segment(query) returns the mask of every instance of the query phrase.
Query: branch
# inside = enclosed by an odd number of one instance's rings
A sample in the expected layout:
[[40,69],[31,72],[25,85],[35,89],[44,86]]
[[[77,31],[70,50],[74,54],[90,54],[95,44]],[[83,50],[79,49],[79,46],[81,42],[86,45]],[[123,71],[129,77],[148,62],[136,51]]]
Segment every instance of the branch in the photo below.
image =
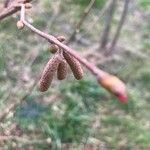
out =
[[89,32],[92,30],[93,30],[94,27],[100,19],[101,19],[108,9],[110,4],[112,0],[108,0],[105,5],[102,9],[101,11],[100,9],[100,12],[97,16],[95,20],[92,21],[90,25],[89,25],[87,29],[84,33],[85,34],[82,34],[80,38],[76,40],[78,41],[82,38],[86,36],[88,33]]
[[4,8],[8,7],[9,4],[11,0],[5,0],[4,3]]
[[5,18],[17,12],[20,8],[15,7],[14,5],[16,5],[20,3],[24,3],[32,1],[33,0],[15,0],[9,5],[8,6],[8,7],[2,9],[2,11],[0,13],[0,21]]
[[123,11],[121,17],[121,18],[118,25],[116,32],[110,46],[109,51],[105,54],[107,55],[111,54],[115,49],[114,48],[116,45],[119,39],[120,33],[126,18],[128,10],[128,7],[130,0],[125,0],[124,5]]
[[112,0],[109,7],[108,12],[106,16],[105,26],[102,34],[101,41],[100,49],[105,49],[108,42],[109,34],[111,29],[111,25],[112,21],[115,8],[116,4],[116,0]]
[[0,136],[0,142],[5,141],[16,140],[14,141],[20,142],[24,144],[28,144],[26,145],[33,144],[45,144],[43,143],[48,144],[52,143],[50,142],[52,141],[48,139],[50,138],[44,140],[42,139],[35,139],[37,140],[34,139],[30,140],[32,139],[27,139],[23,137],[13,136]]
[[75,39],[77,33],[79,32],[82,25],[84,21],[88,15],[92,8],[96,0],[91,0],[89,4],[85,10],[84,9],[84,13],[80,20],[76,26],[74,31],[69,39],[67,43],[68,44]]
[[[56,38],[53,36],[45,33],[36,28],[25,20],[26,19],[22,19],[24,20],[21,20],[24,24],[25,25],[33,31],[33,32],[47,40],[49,42],[57,45],[64,50],[74,57],[83,65],[95,76],[99,76],[101,78],[107,74],[109,74],[100,69],[93,64],[89,62],[84,58],[82,57],[73,49],[58,41],[57,38]],[[25,11],[24,7],[25,7],[23,3],[21,6],[21,15],[22,17],[21,18],[26,18],[24,17],[25,15]]]

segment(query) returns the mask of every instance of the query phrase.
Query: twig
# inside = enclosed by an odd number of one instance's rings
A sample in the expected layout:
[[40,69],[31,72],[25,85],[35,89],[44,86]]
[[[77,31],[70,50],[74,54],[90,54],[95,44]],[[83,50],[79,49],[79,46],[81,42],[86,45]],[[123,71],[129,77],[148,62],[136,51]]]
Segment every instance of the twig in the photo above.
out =
[[105,26],[102,34],[101,40],[100,43],[101,41],[100,48],[101,49],[105,49],[108,42],[109,34],[111,29],[111,25],[112,21],[115,8],[116,4],[116,0],[112,0],[109,7],[108,12],[106,16]]
[[24,144],[28,144],[26,145],[33,144],[45,144],[43,143],[47,144],[51,144],[49,143],[48,143],[47,139],[43,140],[44,139],[40,139],[34,140],[36,139],[32,140],[34,139],[30,140],[32,139],[27,139],[23,137],[13,136],[0,136],[0,142],[5,141],[10,141],[11,140],[23,143]]
[[83,33],[85,34],[82,34],[80,38],[76,40],[78,41],[79,40],[88,34],[88,32],[90,32],[94,27],[97,23],[103,16],[108,9],[110,4],[112,0],[108,0],[105,5],[100,12],[98,16],[97,14],[97,18],[94,20],[92,22],[88,27],[88,29]]
[[5,0],[4,3],[4,8],[8,7],[9,4],[11,0]]
[[128,7],[130,0],[125,0],[124,5],[123,11],[121,17],[121,18],[118,25],[116,32],[112,41],[108,52],[106,52],[106,55],[110,55],[113,51],[114,52],[115,49],[114,48],[116,45],[119,39],[120,33],[126,18],[128,10]]
[[87,7],[84,11],[84,13],[80,20],[76,26],[74,31],[67,42],[67,44],[68,44],[75,39],[77,33],[79,32],[82,25],[84,21],[88,15],[92,8],[96,0],[91,0],[88,6]]
[[61,6],[63,2],[62,0],[58,1],[57,0],[55,5],[54,3],[54,8],[52,18],[51,16],[49,28],[51,28],[53,24],[54,24],[57,19],[57,16],[58,18],[60,11],[61,13]]
[[[7,5],[9,6],[3,9],[2,10],[0,13],[0,21],[5,18],[17,12],[20,8],[18,6],[18,8],[12,5]],[[14,0],[13,4],[17,4],[21,1],[23,2],[21,3],[24,3],[32,1],[32,0]]]

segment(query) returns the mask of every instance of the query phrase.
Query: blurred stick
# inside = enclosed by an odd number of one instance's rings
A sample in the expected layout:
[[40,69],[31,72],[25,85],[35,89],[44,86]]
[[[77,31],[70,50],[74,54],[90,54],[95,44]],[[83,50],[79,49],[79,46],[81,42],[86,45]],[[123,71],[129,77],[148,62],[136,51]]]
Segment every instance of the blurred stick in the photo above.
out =
[[79,40],[85,36],[91,31],[89,30],[92,30],[97,23],[103,16],[109,7],[110,4],[112,0],[108,0],[105,5],[102,9],[99,14],[96,18],[96,19],[92,21],[90,25],[89,25],[87,30],[85,30],[87,31],[83,33],[85,34],[82,34],[80,38],[77,40]]
[[54,24],[56,20],[59,15],[59,14],[61,11],[61,6],[63,2],[62,0],[58,0],[60,1],[56,1],[53,7],[53,14],[50,20],[50,23],[49,28],[51,28],[53,24]]
[[67,44],[68,44],[75,39],[77,33],[79,32],[82,25],[84,21],[90,12],[96,0],[91,0],[89,4],[85,10],[84,9],[84,13],[80,20],[76,26],[74,31],[67,42]]
[[[5,18],[15,13],[19,10],[21,9],[16,7],[15,7],[12,5],[9,6],[8,4],[8,7],[4,8],[1,10],[0,11],[0,21]],[[14,0],[13,3],[13,4],[24,3],[32,1],[33,0]]]
[[118,26],[116,30],[116,32],[110,46],[109,51],[106,52],[106,55],[109,55],[114,52],[115,49],[114,49],[119,39],[120,34],[123,26],[125,22],[128,11],[128,8],[130,0],[125,0],[124,5],[123,11],[121,17],[121,18],[119,22]]
[[105,25],[102,35],[101,40],[100,49],[105,49],[108,42],[110,32],[111,28],[112,19],[113,19],[114,12],[116,5],[116,0],[112,0],[109,7],[106,17]]
[[50,142],[48,143],[47,139],[43,140],[44,139],[36,139],[38,140],[32,139],[27,139],[22,137],[14,136],[0,136],[0,142],[4,141],[8,141],[13,140],[14,141],[15,139],[15,141],[23,143],[28,145],[31,144],[45,144],[43,143],[47,144],[50,144]]
[[4,3],[4,8],[8,7],[9,4],[11,0],[5,0]]

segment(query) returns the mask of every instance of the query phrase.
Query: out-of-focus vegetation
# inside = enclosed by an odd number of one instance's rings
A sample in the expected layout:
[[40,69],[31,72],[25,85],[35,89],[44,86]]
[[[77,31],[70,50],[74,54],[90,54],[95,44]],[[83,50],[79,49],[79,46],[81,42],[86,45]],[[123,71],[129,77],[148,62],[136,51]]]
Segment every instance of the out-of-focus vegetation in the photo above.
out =
[[[20,149],[28,149],[43,150],[52,149],[57,150],[61,149],[78,150],[90,147],[90,143],[100,150],[149,150],[150,148],[150,64],[149,58],[150,52],[149,50],[150,46],[149,38],[150,32],[150,25],[148,21],[150,12],[149,8],[150,6],[148,0],[131,1],[127,18],[119,39],[117,51],[104,63],[99,62],[101,50],[94,50],[99,44],[100,38],[100,34],[103,28],[105,17],[100,18],[91,30],[90,26],[99,15],[104,6],[106,1],[102,0],[97,0],[94,7],[82,26],[81,31],[77,36],[78,42],[76,39],[70,46],[80,51],[81,55],[87,56],[86,52],[90,50],[93,55],[88,59],[96,63],[101,68],[111,73],[115,74],[125,81],[127,85],[129,94],[129,101],[126,105],[121,104],[113,97],[100,87],[94,78],[85,69],[85,78],[81,81],[75,81],[70,73],[67,79],[61,82],[55,80],[47,93],[40,93],[36,87],[31,94],[26,97],[26,101],[19,105],[15,111],[9,113],[5,120],[0,123],[0,129],[1,135],[15,136],[22,137],[28,141],[9,140],[0,142],[0,146],[3,150]],[[44,65],[47,61],[50,55],[48,50],[49,44],[26,28],[19,32],[16,27],[17,15],[14,15],[0,22],[0,110],[4,109],[9,104],[22,97],[30,85],[41,71]],[[37,27],[46,32],[56,35],[65,35],[68,39],[74,29],[75,25],[80,19],[86,6],[88,5],[89,1],[83,0],[78,0],[74,1],[68,0],[55,1],[43,0],[34,2],[33,9],[27,13],[27,19]],[[117,8],[113,22],[110,41],[115,31],[123,5],[123,1],[118,1]],[[12,125],[17,126],[9,132],[8,132]],[[49,145],[49,139],[53,141]],[[38,142],[39,139],[44,141]]]

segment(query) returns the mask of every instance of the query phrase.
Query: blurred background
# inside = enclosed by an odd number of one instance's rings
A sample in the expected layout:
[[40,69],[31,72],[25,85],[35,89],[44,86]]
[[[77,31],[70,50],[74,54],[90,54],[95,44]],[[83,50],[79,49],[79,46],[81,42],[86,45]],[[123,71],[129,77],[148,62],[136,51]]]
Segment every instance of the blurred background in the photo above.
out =
[[[55,36],[64,35],[69,46],[75,49],[84,57],[102,69],[117,76],[127,84],[129,95],[129,102],[126,104],[119,103],[116,98],[100,87],[95,78],[84,68],[85,74],[84,79],[80,81],[75,80],[70,71],[66,79],[61,82],[55,79],[47,92],[43,93],[39,92],[36,84],[38,75],[42,72],[44,66],[52,55],[49,51],[49,43],[33,33],[27,27],[20,31],[16,28],[16,23],[19,18],[19,12],[0,21],[0,150],[46,150],[50,149],[55,150],[150,150],[150,63],[149,59],[150,55],[150,1],[148,0],[51,0],[32,0],[33,8],[26,12],[26,17],[28,21],[41,30]],[[1,6],[4,0],[0,0]]]

